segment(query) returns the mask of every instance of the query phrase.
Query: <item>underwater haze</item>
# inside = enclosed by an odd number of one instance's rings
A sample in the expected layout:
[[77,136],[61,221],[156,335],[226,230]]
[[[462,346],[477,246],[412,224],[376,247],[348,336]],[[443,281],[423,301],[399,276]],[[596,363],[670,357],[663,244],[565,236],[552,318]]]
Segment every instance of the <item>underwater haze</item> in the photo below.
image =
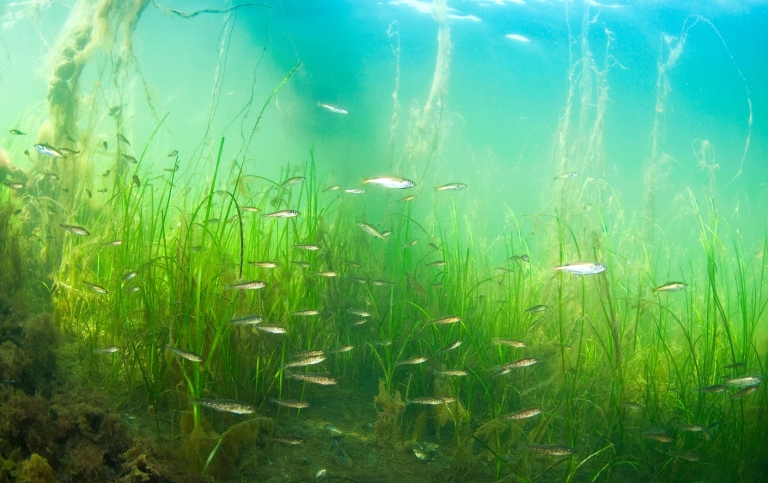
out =
[[403,482],[590,481],[760,481],[768,468],[768,399],[764,382],[768,352],[768,2],[756,0],[706,2],[491,0],[296,1],[28,0],[0,3],[0,315],[0,481],[308,481]]

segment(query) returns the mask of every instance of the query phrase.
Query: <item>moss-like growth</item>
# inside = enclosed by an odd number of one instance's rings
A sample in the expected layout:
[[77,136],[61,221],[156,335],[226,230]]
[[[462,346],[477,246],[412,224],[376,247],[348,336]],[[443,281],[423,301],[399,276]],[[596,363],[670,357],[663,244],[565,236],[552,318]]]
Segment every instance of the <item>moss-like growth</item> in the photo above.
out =
[[56,483],[59,481],[55,476],[51,467],[46,459],[35,453],[30,456],[30,458],[22,463],[20,472],[16,480],[17,483]]
[[53,322],[50,314],[43,313],[29,319],[21,324],[24,331],[23,348],[30,358],[31,362],[27,369],[25,376],[25,388],[29,392],[41,391],[46,394],[50,394],[56,370],[56,349],[59,338],[59,333]]
[[384,380],[380,380],[379,385],[379,394],[375,396],[374,401],[378,414],[378,416],[374,424],[374,428],[377,440],[377,444],[384,447],[392,447],[399,443],[401,438],[400,434],[401,420],[405,407],[399,391],[395,391],[394,397],[386,391]]

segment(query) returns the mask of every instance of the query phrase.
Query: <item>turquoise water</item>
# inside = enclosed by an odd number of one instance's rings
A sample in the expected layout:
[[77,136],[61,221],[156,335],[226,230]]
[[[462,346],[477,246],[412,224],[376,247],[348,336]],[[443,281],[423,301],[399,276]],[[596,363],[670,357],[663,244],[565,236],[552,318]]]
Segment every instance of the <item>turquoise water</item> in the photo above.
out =
[[[765,466],[766,408],[766,235],[768,171],[766,160],[768,5],[760,1],[674,4],[655,2],[448,1],[443,22],[439,1],[288,1],[253,4],[226,2],[78,2],[7,3],[0,6],[0,141],[2,278],[5,355],[34,350],[23,321],[40,311],[52,313],[59,365],[77,383],[104,392],[104,410],[124,422],[120,433],[155,439],[174,451],[139,448],[171,482],[196,477],[228,481],[321,481],[329,475],[354,481],[588,481],[757,481]],[[129,448],[110,449],[108,473],[88,473],[62,450],[44,453],[6,421],[0,430],[21,452],[1,449],[5,478],[20,478],[22,463],[38,452],[48,460],[55,476],[96,481],[126,476],[130,465],[149,474]],[[3,405],[22,408],[39,391],[46,404],[65,405],[53,396],[57,382],[19,381],[25,372],[3,361]],[[297,372],[339,377],[332,389],[289,380],[282,365],[309,349],[324,349],[326,360]],[[254,313],[289,332],[283,336],[232,326],[230,319]],[[48,95],[64,63],[82,69],[60,97]],[[362,180],[390,174],[415,181],[414,189],[389,190]],[[571,275],[568,262],[605,263],[606,272]],[[237,400],[253,410],[236,416],[214,410],[220,400]],[[534,419],[511,423],[502,416],[533,407],[543,409]],[[231,285],[256,278],[267,281],[261,291],[238,293]],[[70,432],[58,439],[98,453],[100,446]],[[276,409],[270,398],[308,401],[310,409]],[[60,158],[45,157],[34,144],[79,151]],[[498,366],[532,357],[536,363],[500,376]],[[274,219],[260,215],[286,209],[298,209],[297,219]],[[137,297],[121,276],[136,270]],[[273,272],[248,263],[267,260],[280,264]],[[668,293],[658,287],[677,280],[687,287]],[[467,372],[453,380],[435,374],[443,369]],[[700,390],[729,381],[727,394]],[[456,398],[430,407],[418,398]],[[463,183],[466,190],[435,191],[448,183]],[[60,225],[83,227],[90,235],[82,237]],[[506,347],[499,339],[521,340],[526,347]],[[71,41],[82,31],[91,32],[78,48]],[[359,311],[369,312],[370,321],[354,326]],[[464,342],[456,351],[440,351],[455,339]],[[361,231],[358,222],[374,226],[380,236]],[[318,244],[318,252],[301,251],[296,244]],[[306,178],[294,185],[278,186],[294,175]],[[752,394],[733,396],[740,387],[756,387]],[[317,316],[295,316],[303,309],[318,309]],[[189,350],[198,362],[169,349]],[[460,321],[429,323],[449,315]],[[737,377],[762,378],[740,384]]]

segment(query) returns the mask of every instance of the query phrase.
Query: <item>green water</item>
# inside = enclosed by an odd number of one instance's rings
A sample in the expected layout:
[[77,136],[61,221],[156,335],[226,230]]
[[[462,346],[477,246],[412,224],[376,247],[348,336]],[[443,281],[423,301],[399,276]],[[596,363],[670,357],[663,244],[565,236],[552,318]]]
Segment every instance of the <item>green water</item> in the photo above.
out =
[[[766,331],[765,145],[765,7],[759,3],[693,10],[654,4],[623,5],[450,2],[441,14],[441,2],[280,2],[268,5],[75,1],[2,6],[0,175],[5,184],[0,192],[0,481],[610,481],[759,481],[767,468]],[[382,175],[415,183],[405,189],[382,187]]]

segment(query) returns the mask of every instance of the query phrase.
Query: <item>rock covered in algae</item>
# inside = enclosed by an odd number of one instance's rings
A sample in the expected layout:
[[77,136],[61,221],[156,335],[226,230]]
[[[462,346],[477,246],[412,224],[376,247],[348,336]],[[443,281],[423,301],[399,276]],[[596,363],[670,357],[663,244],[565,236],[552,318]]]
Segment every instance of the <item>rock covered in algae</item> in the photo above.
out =
[[51,467],[46,459],[34,452],[30,457],[30,458],[22,462],[20,471],[15,481],[18,483],[57,483],[58,481]]
[[401,440],[400,436],[401,418],[405,408],[405,404],[397,390],[392,396],[387,392],[384,381],[380,379],[379,384],[379,394],[375,396],[374,401],[378,414],[378,416],[374,424],[374,428],[377,439],[377,444],[384,446],[394,446]]

